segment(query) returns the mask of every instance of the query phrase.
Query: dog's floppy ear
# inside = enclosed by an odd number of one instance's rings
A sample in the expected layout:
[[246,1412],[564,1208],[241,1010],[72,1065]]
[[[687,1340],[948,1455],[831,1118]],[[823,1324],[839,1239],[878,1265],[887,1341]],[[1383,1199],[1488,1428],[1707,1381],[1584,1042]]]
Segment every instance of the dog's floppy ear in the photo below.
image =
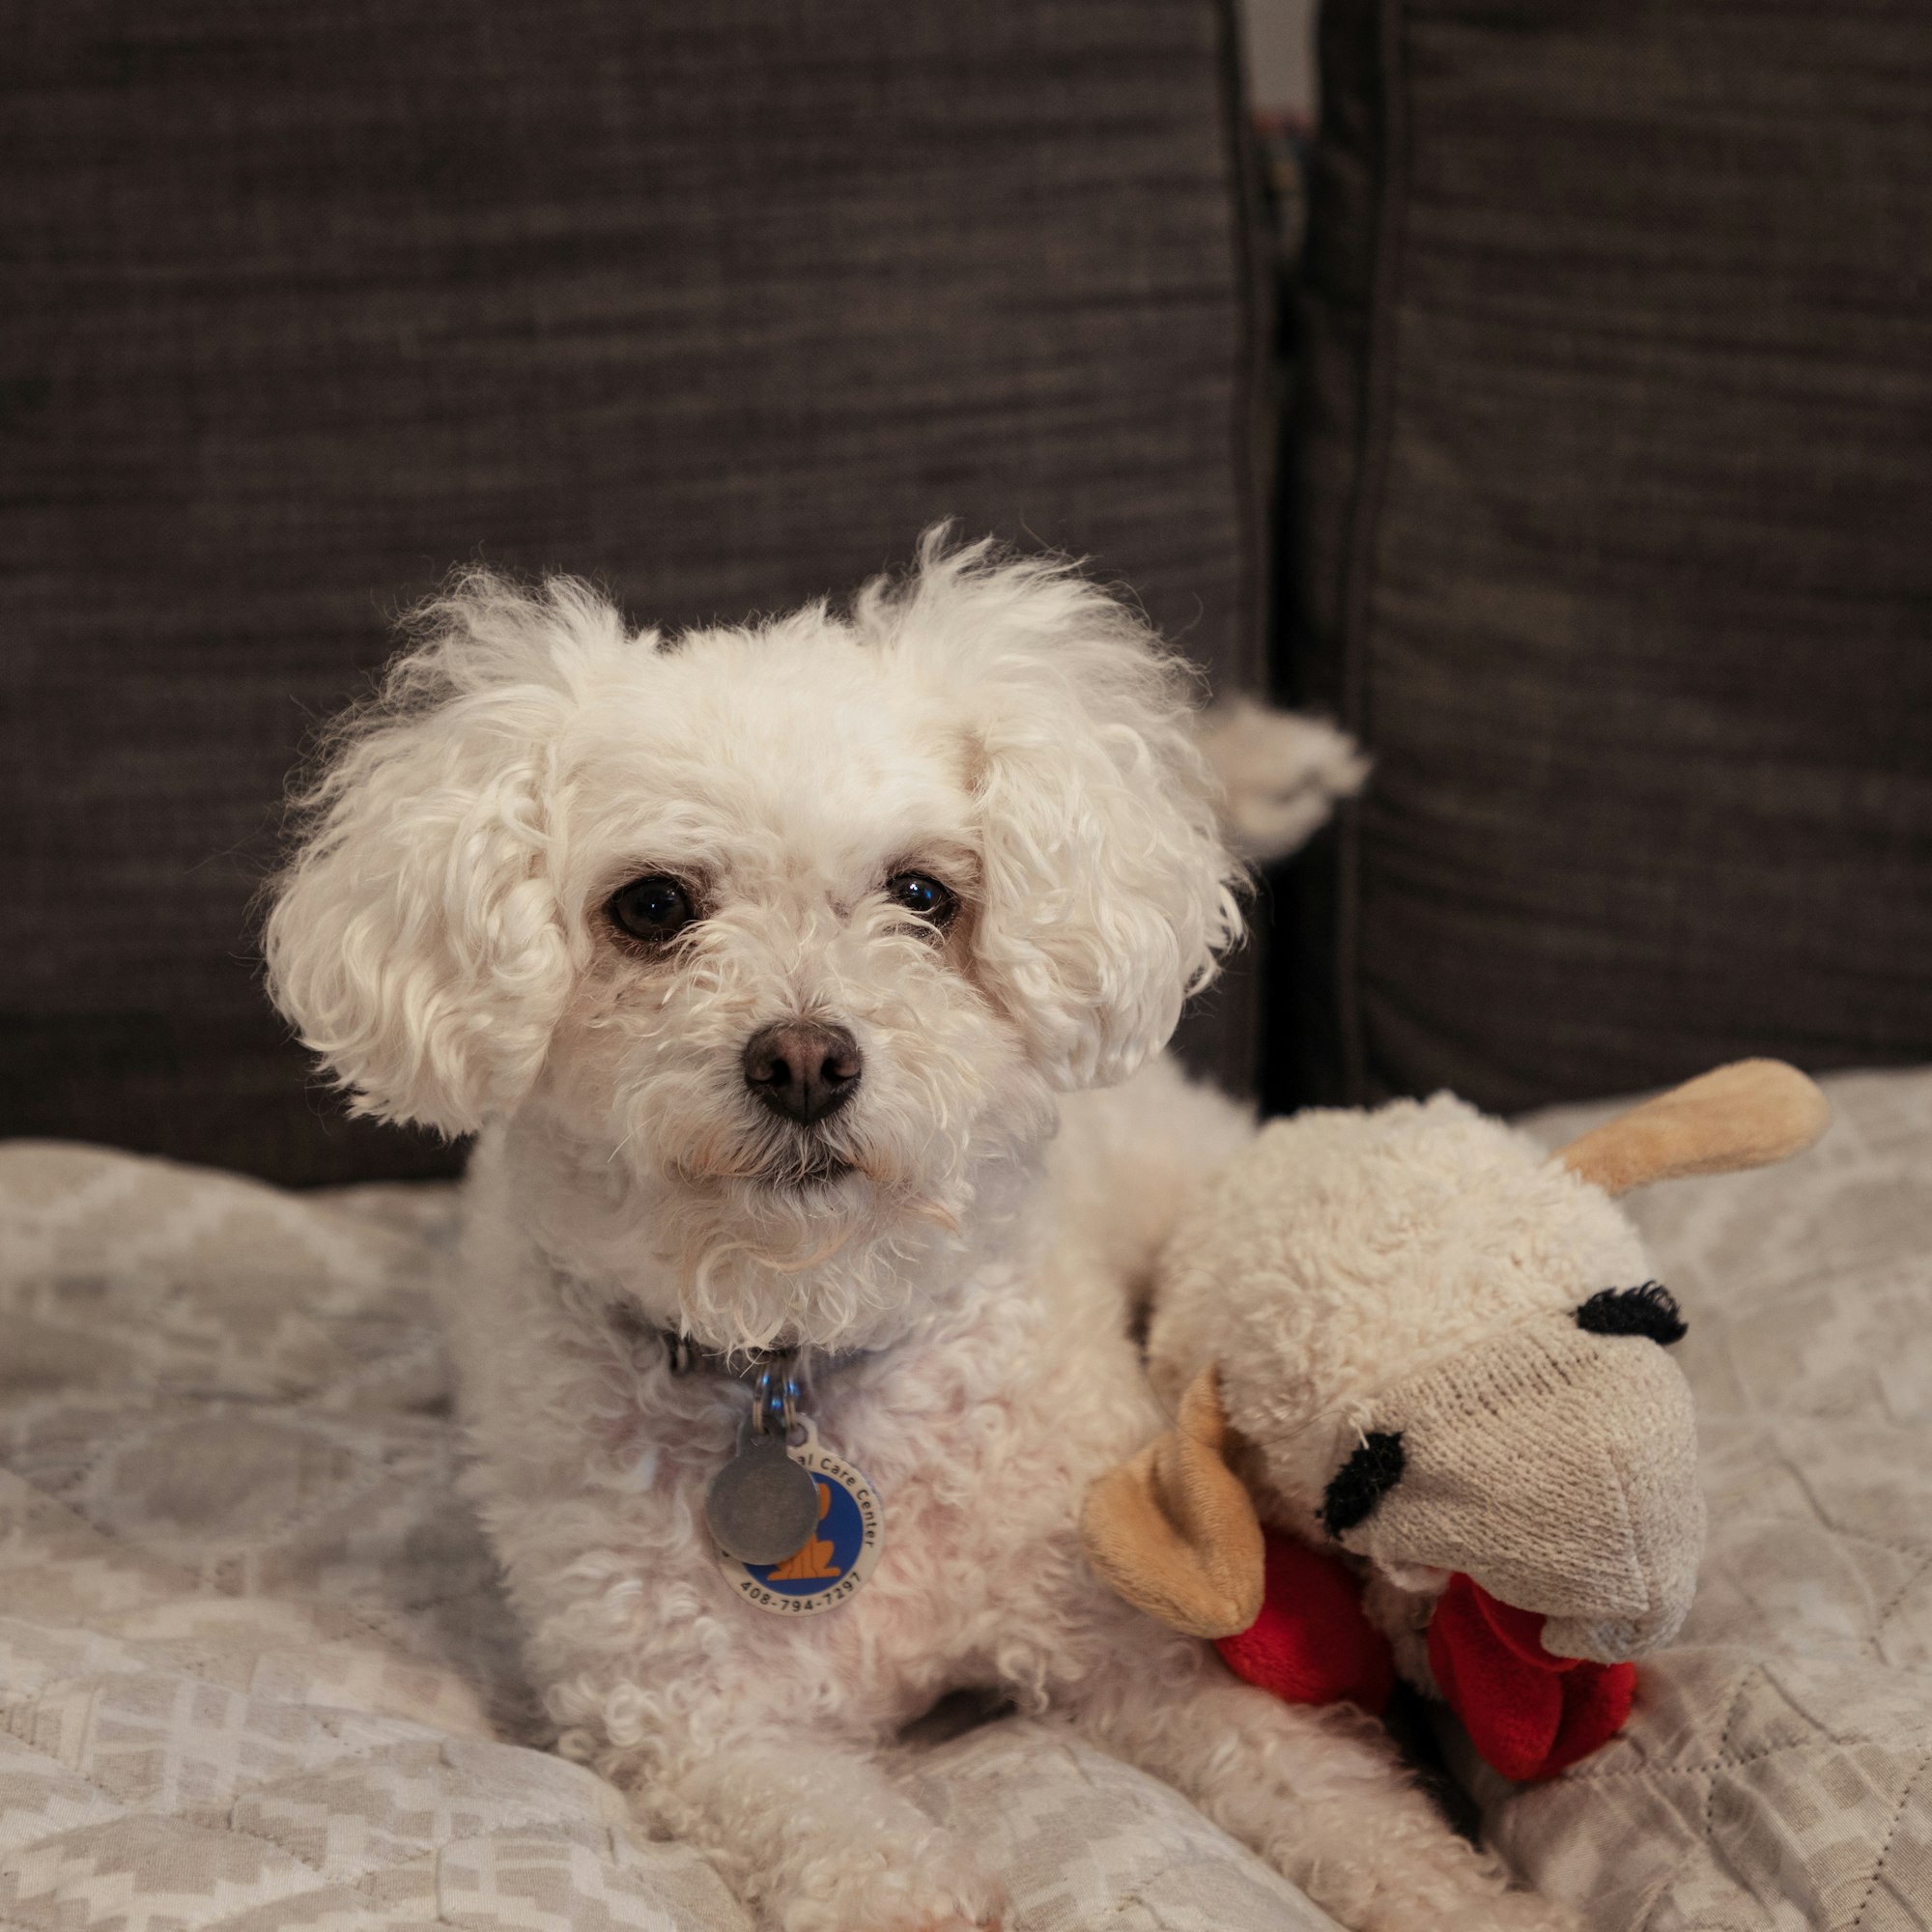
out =
[[1082,1547],[1094,1571],[1125,1600],[1169,1627],[1191,1635],[1219,1638],[1245,1631],[1261,1612],[1264,1579],[1264,1533],[1247,1492],[1223,1458],[1227,1427],[1219,1397],[1216,1372],[1203,1370],[1183,1395],[1177,1426],[1092,1486],[1082,1513]]
[[1615,1197],[1659,1179],[1739,1171],[1780,1162],[1811,1147],[1830,1122],[1830,1104],[1810,1078],[1782,1062],[1759,1059],[1724,1065],[1662,1094],[1579,1137],[1553,1156],[1562,1165]]
[[319,778],[298,803],[303,830],[296,853],[273,886],[265,937],[270,994],[361,1113],[461,1135],[515,1104],[536,1076],[573,979],[569,941],[552,882],[546,760],[566,703],[561,686],[570,655],[622,634],[617,614],[589,588],[558,579],[534,593],[476,571],[417,615],[418,646],[390,668],[380,699],[342,727]]
[[982,875],[971,932],[981,985],[1029,1036],[1037,1063],[1065,1089],[1122,1079],[1170,1037],[1186,996],[1212,977],[1218,953],[1238,940],[1242,922],[1236,895],[1245,877],[1217,822],[1217,788],[1193,736],[1193,678],[1129,610],[1060,561],[998,559],[984,543],[949,553],[943,529],[926,535],[918,571],[904,585],[874,584],[859,599],[860,630],[919,662],[922,677],[946,695],[965,743],[965,775],[975,794]]

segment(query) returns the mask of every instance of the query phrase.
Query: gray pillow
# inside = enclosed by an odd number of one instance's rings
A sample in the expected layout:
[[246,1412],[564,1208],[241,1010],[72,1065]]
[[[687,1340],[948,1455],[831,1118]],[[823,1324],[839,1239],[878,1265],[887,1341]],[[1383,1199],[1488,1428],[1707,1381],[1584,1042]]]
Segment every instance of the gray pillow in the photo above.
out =
[[[1090,554],[1227,686],[1255,681],[1262,598],[1255,475],[1257,368],[1227,0],[999,0],[981,7],[637,6],[628,0],[237,9],[204,0],[91,0],[39,11],[9,42],[10,190],[0,205],[0,247],[12,269],[0,339],[0,1131],[111,1141],[295,1180],[447,1170],[448,1150],[343,1122],[256,988],[245,907],[272,854],[283,781],[311,724],[356,692],[386,651],[391,611],[465,559],[601,576],[638,617],[676,624],[787,606],[902,561],[928,519]],[[1237,997],[1210,1020],[1205,1058],[1242,1067],[1246,1030]]]
[[1345,831],[1312,968],[1332,980],[1332,1051],[1318,1089],[1356,1099],[1447,1085],[1494,1109],[1670,1081],[1743,1052],[1775,1052],[1813,1067],[1932,1056],[1932,309],[1925,273],[1932,220],[1932,14],[1914,0],[1822,9],[1685,0],[1608,8],[1587,0],[1333,0],[1324,17],[1324,128],[1313,184],[1299,541],[1307,565],[1306,683],[1365,736],[1378,762],[1373,793]]

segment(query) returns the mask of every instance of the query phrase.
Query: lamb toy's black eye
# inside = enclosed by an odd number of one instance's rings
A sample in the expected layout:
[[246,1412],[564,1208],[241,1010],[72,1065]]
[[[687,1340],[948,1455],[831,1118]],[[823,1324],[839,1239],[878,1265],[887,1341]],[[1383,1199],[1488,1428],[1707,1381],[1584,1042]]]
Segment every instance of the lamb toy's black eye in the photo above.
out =
[[668,875],[647,875],[621,888],[609,902],[609,914],[619,928],[633,937],[652,944],[668,940],[693,922],[696,916],[689,891],[680,881]]
[[1336,1538],[1368,1519],[1385,1494],[1400,1483],[1406,1463],[1401,1432],[1369,1432],[1327,1486],[1319,1518],[1329,1535]]
[[895,873],[883,887],[885,896],[895,904],[942,929],[950,923],[957,909],[957,896],[936,878],[915,871]]
[[1680,1340],[1689,1331],[1672,1294],[1660,1283],[1652,1280],[1634,1288],[1603,1290],[1593,1294],[1576,1310],[1576,1324],[1586,1332],[1616,1336],[1643,1336],[1666,1347]]

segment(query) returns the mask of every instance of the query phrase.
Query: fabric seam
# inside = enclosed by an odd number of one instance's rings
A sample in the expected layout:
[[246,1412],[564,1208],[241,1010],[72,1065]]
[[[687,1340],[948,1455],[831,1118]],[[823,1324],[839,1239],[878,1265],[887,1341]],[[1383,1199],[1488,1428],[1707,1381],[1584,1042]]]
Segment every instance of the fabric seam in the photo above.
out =
[[[1368,638],[1377,562],[1377,536],[1393,431],[1398,292],[1408,186],[1402,0],[1376,0],[1377,70],[1379,112],[1375,140],[1374,247],[1365,327],[1356,469],[1345,548],[1342,615],[1343,724],[1366,746],[1371,740]],[[1359,980],[1361,942],[1362,804],[1352,801],[1341,813],[1335,944],[1336,1011],[1346,1099],[1355,1104],[1368,1100],[1368,1054]]]
[[[1228,426],[1236,526],[1237,582],[1228,683],[1236,691],[1269,696],[1268,629],[1273,427],[1279,416],[1270,369],[1272,298],[1264,271],[1257,156],[1247,115],[1247,91],[1236,0],[1218,0],[1213,8],[1222,152],[1228,173],[1236,337]],[[1252,1094],[1259,1083],[1263,1046],[1260,1003],[1250,942],[1245,969],[1223,979],[1217,1008],[1217,1056],[1222,1079],[1236,1094]]]

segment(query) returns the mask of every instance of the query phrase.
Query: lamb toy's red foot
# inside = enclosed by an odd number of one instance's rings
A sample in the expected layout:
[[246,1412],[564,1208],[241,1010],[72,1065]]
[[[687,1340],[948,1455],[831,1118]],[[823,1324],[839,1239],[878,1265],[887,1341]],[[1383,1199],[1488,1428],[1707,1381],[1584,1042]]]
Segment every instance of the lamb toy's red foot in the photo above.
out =
[[1342,1557],[1271,1533],[1266,1539],[1264,1599],[1259,1615],[1245,1631],[1217,1640],[1219,1654],[1238,1677],[1289,1702],[1316,1705],[1349,1701],[1378,1717],[1389,1700],[1396,1676],[1390,1641],[1369,1619],[1363,1607],[1361,1581]]
[[1518,1782],[1548,1778],[1594,1751],[1621,1730],[1634,1701],[1635,1664],[1628,1661],[1610,1664],[1551,1655],[1540,1639],[1545,1618],[1500,1603],[1464,1575],[1454,1576],[1436,1607],[1428,1632],[1429,1662],[1446,1701],[1462,1720],[1479,1755],[1504,1776]]
[[[1630,1662],[1611,1665],[1553,1656],[1541,1643],[1543,1616],[1502,1604],[1465,1575],[1457,1574],[1438,1602],[1427,1634],[1430,1663],[1445,1701],[1462,1720],[1481,1757],[1517,1782],[1547,1778],[1600,1747],[1621,1729],[1632,1708],[1636,1670]],[[1270,1534],[1266,1548],[1264,1597],[1260,1614],[1246,1631],[1219,1640],[1216,1648],[1236,1675],[1289,1702],[1314,1704],[1350,1701],[1378,1716],[1388,1702],[1395,1677],[1392,1648],[1363,1608],[1360,1579],[1344,1558]]]

